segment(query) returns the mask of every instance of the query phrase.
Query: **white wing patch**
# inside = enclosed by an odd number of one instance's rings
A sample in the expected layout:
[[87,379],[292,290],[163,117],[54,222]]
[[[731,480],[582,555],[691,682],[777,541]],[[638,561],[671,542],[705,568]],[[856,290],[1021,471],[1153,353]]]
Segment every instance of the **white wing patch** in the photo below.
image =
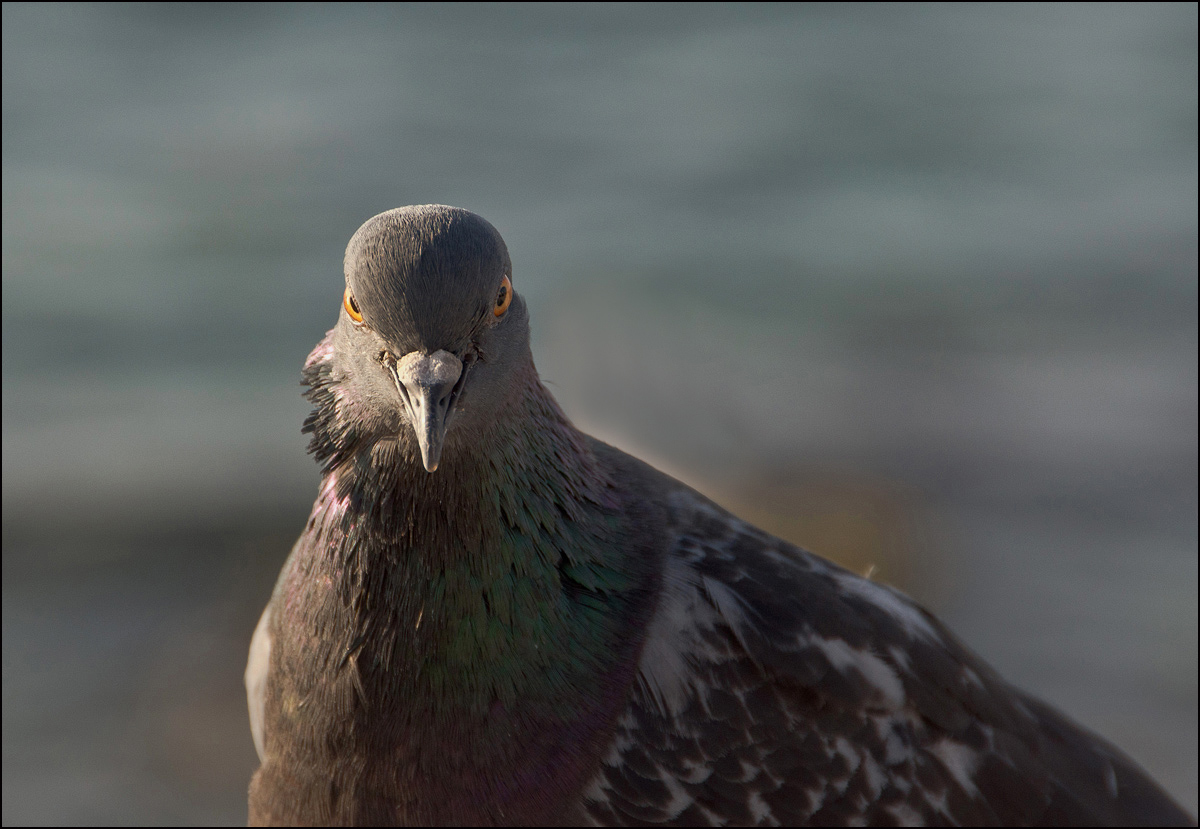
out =
[[980,795],[973,779],[981,761],[978,752],[966,745],[949,739],[943,739],[927,747],[927,751],[935,756],[950,773],[958,785],[971,796]]
[[835,669],[844,673],[848,669],[857,670],[878,691],[883,701],[891,708],[896,709],[902,707],[906,701],[903,685],[898,675],[885,661],[870,652],[852,647],[843,640],[818,637],[814,636],[803,639],[802,644],[809,644],[820,649]]
[[261,616],[252,637],[247,665],[244,676],[252,736],[260,762],[265,762],[264,726],[266,683],[270,660],[271,640],[268,628],[270,617],[269,605]]
[[935,629],[915,606],[905,598],[888,588],[871,581],[846,573],[839,573],[832,575],[838,586],[844,593],[855,595],[889,613],[906,631],[912,638],[923,638],[930,641],[938,641],[942,638]]
[[687,662],[704,646],[697,629],[703,626],[710,630],[717,622],[717,615],[709,604],[703,600],[697,588],[700,576],[685,562],[671,556],[666,563],[662,594],[659,607],[649,626],[637,676],[637,680],[665,716],[676,716],[684,710],[691,695],[699,690],[688,683],[694,674]]

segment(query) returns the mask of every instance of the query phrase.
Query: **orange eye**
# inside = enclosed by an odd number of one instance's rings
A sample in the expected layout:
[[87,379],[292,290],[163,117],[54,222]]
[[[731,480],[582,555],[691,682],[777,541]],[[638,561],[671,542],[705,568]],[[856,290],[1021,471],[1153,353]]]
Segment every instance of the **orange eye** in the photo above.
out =
[[508,276],[505,275],[494,306],[493,311],[494,316],[498,318],[504,315],[512,301],[513,294],[511,282]]
[[351,292],[347,285],[344,295],[344,307],[350,317],[356,322],[362,322],[363,317]]

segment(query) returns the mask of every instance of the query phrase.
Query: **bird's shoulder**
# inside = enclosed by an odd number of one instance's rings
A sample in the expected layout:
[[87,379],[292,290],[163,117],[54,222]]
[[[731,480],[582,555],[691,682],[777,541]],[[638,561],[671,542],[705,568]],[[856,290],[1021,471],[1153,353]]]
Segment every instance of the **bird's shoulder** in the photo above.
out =
[[[625,464],[632,488],[661,509],[666,550],[657,605],[648,627],[630,698],[597,773],[583,794],[583,810],[598,823],[662,822],[681,823],[977,823],[1104,822],[1129,820],[1128,799],[1149,779],[1120,752],[1009,685],[925,610],[899,592],[856,575],[736,518],[697,492],[647,466]],[[1156,788],[1139,808],[1166,799]]]

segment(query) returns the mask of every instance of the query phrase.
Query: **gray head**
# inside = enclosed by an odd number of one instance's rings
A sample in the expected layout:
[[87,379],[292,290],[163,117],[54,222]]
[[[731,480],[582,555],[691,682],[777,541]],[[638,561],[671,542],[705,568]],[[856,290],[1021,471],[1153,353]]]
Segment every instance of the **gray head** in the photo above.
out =
[[513,368],[528,358],[528,320],[523,300],[512,291],[509,254],[499,233],[486,220],[466,210],[438,205],[401,207],[378,215],[364,223],[349,241],[344,260],[346,288],[338,324],[310,357],[305,377],[313,388],[309,395],[318,406],[305,428],[315,433],[314,446],[319,456],[343,455],[357,444],[392,438],[418,447],[426,471],[437,470],[449,432],[473,432],[486,425],[489,413],[511,393]]

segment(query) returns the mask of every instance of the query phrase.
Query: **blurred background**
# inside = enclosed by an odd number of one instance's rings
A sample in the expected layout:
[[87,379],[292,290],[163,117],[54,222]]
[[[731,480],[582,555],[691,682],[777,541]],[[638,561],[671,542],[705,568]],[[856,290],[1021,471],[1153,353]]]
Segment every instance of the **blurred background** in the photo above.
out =
[[504,234],[532,317],[535,360],[554,394],[580,426],[672,472],[754,522],[911,593],[1005,674],[1126,749],[1195,814],[1197,802],[1197,5],[1057,6],[435,6],[371,7],[31,5],[3,5],[3,823],[242,823],[254,758],[240,680],[251,630],[316,492],[317,467],[306,455],[299,367],[339,313],[344,243],[367,217],[394,206],[438,201],[479,211]]

